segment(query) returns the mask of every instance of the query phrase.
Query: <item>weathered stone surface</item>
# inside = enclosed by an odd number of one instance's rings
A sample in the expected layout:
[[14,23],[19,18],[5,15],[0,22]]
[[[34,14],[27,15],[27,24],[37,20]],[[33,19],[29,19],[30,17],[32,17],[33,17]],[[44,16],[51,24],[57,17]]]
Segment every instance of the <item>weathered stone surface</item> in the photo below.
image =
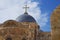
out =
[[37,35],[38,35],[38,25],[36,23],[30,22],[32,23],[28,22],[22,22],[22,23],[14,21],[15,20],[9,20],[0,25],[0,40],[8,40],[10,38],[13,40],[35,40]]
[[51,16],[51,27],[52,31],[51,29],[52,40],[60,40],[60,4],[54,11]]
[[49,32],[40,32],[39,37],[40,35],[40,40],[51,40],[51,33]]
[[[52,37],[48,35],[51,35],[50,32],[46,32],[40,31],[39,27],[36,23],[30,22],[18,22],[13,20],[9,20],[7,21],[6,21],[2,24],[0,24],[0,40],[8,40],[8,39],[12,40],[10,39],[14,40],[45,40],[43,39],[47,40],[50,40],[50,37]],[[42,38],[42,39],[41,39],[41,38]]]

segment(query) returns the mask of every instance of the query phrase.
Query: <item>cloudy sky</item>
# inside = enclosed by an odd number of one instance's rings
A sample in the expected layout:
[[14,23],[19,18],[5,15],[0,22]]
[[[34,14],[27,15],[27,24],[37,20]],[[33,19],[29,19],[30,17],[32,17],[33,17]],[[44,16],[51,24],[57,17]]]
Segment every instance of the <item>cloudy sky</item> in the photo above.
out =
[[50,31],[50,26],[51,28],[50,23],[50,16],[53,10],[60,4],[60,0],[5,0],[0,0],[0,23],[2,23],[6,21],[7,20],[12,20],[10,19],[15,20],[16,20],[16,19],[18,16],[23,14],[24,13],[24,9],[23,8],[26,3],[26,1],[27,1],[27,5],[29,6],[28,13],[35,18],[35,19],[40,26],[41,28],[41,30],[46,31]]

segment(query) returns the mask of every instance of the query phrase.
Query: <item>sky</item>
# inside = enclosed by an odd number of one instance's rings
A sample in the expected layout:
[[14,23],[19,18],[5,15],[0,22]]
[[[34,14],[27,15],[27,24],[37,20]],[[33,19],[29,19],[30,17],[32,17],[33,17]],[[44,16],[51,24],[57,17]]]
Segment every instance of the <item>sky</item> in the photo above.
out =
[[27,1],[27,4],[29,8],[28,10],[28,14],[34,17],[40,27],[40,29],[44,31],[49,32],[51,31],[50,18],[51,15],[54,9],[56,9],[57,6],[60,5],[60,0],[5,0],[0,0],[0,23],[2,23],[8,20],[16,20],[17,17],[23,14],[24,14],[24,9],[23,8],[26,3],[26,1]]

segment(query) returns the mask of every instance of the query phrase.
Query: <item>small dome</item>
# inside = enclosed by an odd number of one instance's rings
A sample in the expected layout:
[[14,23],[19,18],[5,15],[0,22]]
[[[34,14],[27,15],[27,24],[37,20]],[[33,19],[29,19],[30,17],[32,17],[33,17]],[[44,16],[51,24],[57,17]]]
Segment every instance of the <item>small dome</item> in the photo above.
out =
[[36,22],[34,18],[31,16],[27,14],[29,13],[24,13],[24,14],[19,16],[17,19],[18,22]]

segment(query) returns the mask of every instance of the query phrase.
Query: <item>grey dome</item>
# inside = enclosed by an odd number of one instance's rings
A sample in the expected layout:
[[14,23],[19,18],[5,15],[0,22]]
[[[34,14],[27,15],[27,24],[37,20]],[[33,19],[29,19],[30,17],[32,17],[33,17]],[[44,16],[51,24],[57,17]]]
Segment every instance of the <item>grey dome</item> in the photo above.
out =
[[24,13],[24,14],[19,16],[17,19],[18,22],[36,22],[34,18],[31,16],[27,14],[29,13]]

